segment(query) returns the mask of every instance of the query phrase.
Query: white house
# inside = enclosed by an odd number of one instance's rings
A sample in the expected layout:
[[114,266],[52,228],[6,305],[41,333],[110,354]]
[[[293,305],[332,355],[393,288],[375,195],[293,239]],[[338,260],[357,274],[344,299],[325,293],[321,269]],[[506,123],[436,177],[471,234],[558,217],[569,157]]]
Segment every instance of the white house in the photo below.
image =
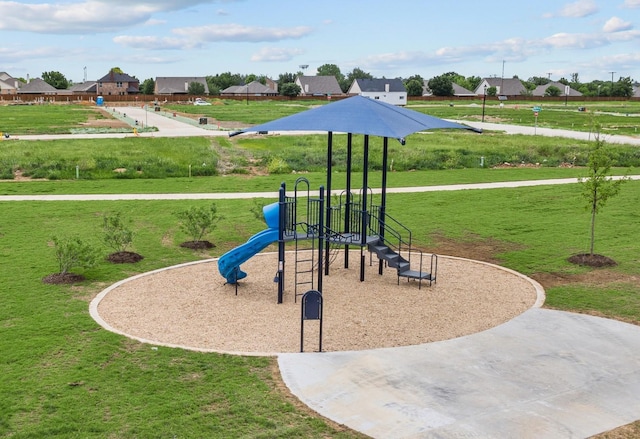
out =
[[407,91],[401,79],[355,79],[348,90],[348,94],[353,95],[359,95],[394,105],[401,105],[403,106],[407,104]]

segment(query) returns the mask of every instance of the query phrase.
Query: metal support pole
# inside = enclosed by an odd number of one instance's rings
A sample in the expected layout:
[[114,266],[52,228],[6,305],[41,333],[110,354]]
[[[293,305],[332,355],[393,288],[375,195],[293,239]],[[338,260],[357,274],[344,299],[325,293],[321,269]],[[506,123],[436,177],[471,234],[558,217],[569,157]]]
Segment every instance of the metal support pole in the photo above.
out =
[[[323,245],[325,241],[324,237],[325,237],[324,229],[323,217],[321,213],[319,216],[319,226],[320,232],[318,237],[319,241],[318,250],[318,281],[317,290],[322,294],[323,282]],[[324,188],[321,186],[319,191],[320,195],[320,212],[322,212],[324,207],[325,201],[324,192]]]
[[[351,232],[351,205],[352,201],[351,196],[351,183],[352,161],[352,133],[348,133],[347,138],[347,153],[346,186],[345,209],[344,232],[347,234]],[[344,264],[344,268],[348,268],[349,264],[349,244],[345,245]]]
[[283,301],[284,286],[285,276],[285,244],[284,240],[285,218],[285,203],[286,187],[283,181],[279,190],[279,218],[278,241],[278,297],[277,303],[282,305]]
[[[381,194],[381,204],[379,214],[379,235],[382,240],[384,240],[385,232],[386,198],[387,192],[387,182],[388,160],[388,138],[384,136],[383,143],[382,183]],[[379,274],[382,275],[383,271],[383,260],[379,258]]]
[[[326,185],[327,183],[326,192],[326,218],[325,227],[330,230],[331,224],[331,187],[332,165],[332,144],[333,134],[330,130],[328,133],[327,156],[327,178]],[[330,241],[327,239],[324,246],[326,265],[324,268],[326,276],[329,275],[329,264],[328,264],[330,253]],[[325,231],[321,227],[320,234],[322,235]]]
[[365,257],[363,251],[364,246],[366,245],[367,235],[368,213],[367,208],[368,173],[368,164],[369,142],[369,135],[365,135],[364,139],[363,160],[363,184],[361,200],[362,205],[361,210],[361,232],[360,230],[361,238],[361,257],[360,282],[364,281],[364,275]]

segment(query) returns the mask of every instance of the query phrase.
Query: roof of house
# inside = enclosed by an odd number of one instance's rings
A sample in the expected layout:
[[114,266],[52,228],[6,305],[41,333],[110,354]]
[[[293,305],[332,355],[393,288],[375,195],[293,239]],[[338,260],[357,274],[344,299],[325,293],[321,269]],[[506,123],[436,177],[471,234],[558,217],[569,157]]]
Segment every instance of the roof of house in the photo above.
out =
[[387,83],[389,86],[389,92],[406,92],[406,89],[401,79],[386,79],[355,79],[354,81],[358,86],[361,92],[385,92]]
[[22,85],[18,91],[18,93],[47,93],[58,92],[58,90],[40,78],[35,78],[30,80],[27,84]]
[[302,93],[308,95],[319,94],[328,95],[343,94],[342,90],[335,76],[298,76],[296,79],[296,83],[301,87]]
[[475,90],[476,94],[484,94],[483,90],[480,90],[483,85],[483,83],[487,83],[489,87],[495,87],[499,89],[499,94],[504,95],[510,96],[521,95],[526,89],[519,78],[503,78],[491,77],[489,78],[483,78],[483,80],[478,86]]
[[265,85],[264,85],[257,81],[253,81],[246,85],[236,86],[231,86],[226,89],[221,91],[221,93],[228,94],[254,94],[252,95],[261,94],[272,94],[277,93],[276,91]]
[[205,77],[156,77],[155,88],[157,94],[174,94],[187,93],[188,91],[189,84],[193,82],[203,84],[205,88],[205,94],[209,94],[209,88]]
[[476,96],[476,93],[465,88],[461,86],[454,82],[452,85],[454,92],[454,96]]
[[[565,84],[558,82],[549,82],[548,84],[542,85],[537,86],[532,92],[532,96],[545,96],[546,92],[549,87],[554,86],[560,89],[560,96],[565,96]],[[570,87],[568,96],[582,96],[582,93],[571,88]]]
[[97,82],[95,81],[85,81],[87,82],[79,83],[75,84],[71,86],[69,90],[73,92],[94,92],[94,94],[97,90]]
[[137,78],[131,76],[125,73],[119,74],[121,73],[115,73],[113,70],[98,80],[100,82],[140,82]]

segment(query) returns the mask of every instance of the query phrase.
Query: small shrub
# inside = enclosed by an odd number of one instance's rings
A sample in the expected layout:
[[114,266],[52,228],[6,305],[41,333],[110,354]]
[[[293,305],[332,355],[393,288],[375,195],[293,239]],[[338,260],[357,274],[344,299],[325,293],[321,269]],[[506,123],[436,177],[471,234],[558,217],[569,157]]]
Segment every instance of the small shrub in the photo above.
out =
[[286,161],[281,158],[277,157],[272,157],[269,161],[267,166],[267,170],[269,174],[287,174],[291,172],[291,168],[289,166]]
[[124,252],[131,245],[133,238],[133,231],[126,226],[131,221],[125,221],[122,217],[120,212],[115,213],[107,214],[103,217],[103,242],[110,248],[117,252]]
[[190,207],[189,209],[175,213],[180,221],[180,229],[195,241],[202,241],[205,236],[214,230],[218,222],[222,219],[217,212],[217,206],[214,202],[210,207]]
[[99,259],[99,252],[91,245],[83,241],[77,237],[68,237],[62,238],[55,236],[52,239],[55,246],[55,256],[58,262],[59,268],[59,274],[64,275],[74,268],[90,268],[96,265]]

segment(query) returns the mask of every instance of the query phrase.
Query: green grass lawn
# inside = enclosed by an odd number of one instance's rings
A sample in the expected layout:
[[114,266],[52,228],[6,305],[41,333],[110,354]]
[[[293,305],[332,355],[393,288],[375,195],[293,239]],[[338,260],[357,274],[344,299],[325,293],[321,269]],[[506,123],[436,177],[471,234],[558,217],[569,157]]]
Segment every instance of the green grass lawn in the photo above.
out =
[[[355,433],[340,431],[297,409],[288,397],[275,389],[272,359],[198,353],[141,344],[103,330],[88,315],[88,300],[105,286],[136,273],[209,256],[216,256],[246,240],[265,225],[252,214],[253,200],[215,201],[224,219],[209,238],[218,245],[211,252],[197,254],[177,246],[186,238],[179,230],[173,213],[192,205],[207,205],[210,201],[54,202],[0,202],[3,214],[0,226],[0,272],[3,280],[0,291],[0,395],[0,437],[232,437],[359,437]],[[438,236],[481,243],[488,238],[504,243],[507,250],[494,256],[506,266],[536,277],[539,272],[578,276],[591,270],[570,265],[565,258],[588,247],[588,215],[584,210],[576,185],[510,189],[389,195],[388,212],[407,225],[426,248],[436,244]],[[596,250],[618,261],[619,266],[606,270],[627,281],[590,283],[577,282],[548,289],[548,305],[562,309],[591,312],[640,323],[640,284],[629,280],[640,275],[636,238],[640,233],[640,181],[628,182],[598,217]],[[83,272],[88,281],[72,286],[44,285],[40,279],[58,269],[49,239],[53,234],[79,236],[98,245],[102,214],[117,211],[132,219],[136,234],[133,248],[146,258],[134,266],[112,265],[105,261]],[[294,175],[285,179],[291,185]]]
[[[209,205],[211,201],[29,202],[0,202],[0,396],[0,438],[238,437],[249,438],[291,437],[353,438],[363,436],[340,429],[298,408],[292,399],[277,388],[273,359],[199,353],[142,344],[103,330],[88,314],[89,300],[108,285],[135,274],[183,262],[218,256],[264,228],[264,223],[252,214],[257,200],[216,200],[222,220],[209,238],[218,246],[208,252],[196,253],[178,246],[188,238],[180,231],[174,213],[190,206]],[[640,181],[629,181],[597,217],[596,251],[617,260],[617,267],[597,270],[574,266],[566,260],[572,254],[589,249],[589,220],[578,185],[388,195],[388,213],[412,229],[415,240],[427,249],[436,248],[442,237],[469,245],[499,242],[492,257],[503,265],[537,278],[559,277],[566,280],[547,289],[547,306],[570,311],[587,312],[640,324],[640,269],[637,239],[640,234]],[[263,160],[266,167],[274,157],[292,163],[313,161],[322,147],[320,136],[307,136],[297,139],[262,139],[215,143],[204,139],[182,139],[177,143],[164,141],[120,143],[108,141],[10,142],[1,143],[0,162],[5,166],[33,162],[34,171],[53,161],[75,169],[74,162],[105,157],[114,160],[104,170],[126,161],[128,168],[146,159],[159,166],[182,164],[171,178],[142,178],[137,174],[117,179],[101,177],[51,181],[1,182],[1,194],[244,192],[275,192],[283,180],[291,188],[299,174],[282,174],[253,177],[241,174],[193,177],[178,175],[203,158],[234,160],[241,166],[242,157]],[[94,269],[78,270],[88,280],[72,286],[43,284],[42,277],[58,271],[51,236],[78,236],[99,246],[102,215],[117,211],[131,219],[135,233],[133,249],[146,258],[134,265],[115,265],[102,260]],[[510,154],[513,161],[578,154],[588,147],[570,140],[531,138],[513,139],[508,136],[437,133],[407,143],[416,150],[415,161],[429,152],[429,145],[442,148],[427,161],[463,163],[467,156]],[[583,175],[583,169],[551,167],[512,169],[454,169],[444,170],[394,171],[389,176],[390,187],[574,177]],[[324,171],[305,173],[314,189],[325,181]],[[345,176],[338,158],[333,188],[344,188]],[[396,166],[411,149],[401,150],[397,144],[391,148]],[[242,103],[228,104],[230,117],[240,118]],[[369,184],[379,186],[381,172],[375,170],[375,158]],[[621,158],[634,159],[635,149],[619,148]],[[354,175],[354,186],[359,188],[361,175]],[[379,154],[379,145],[372,144],[372,155]],[[217,106],[195,108],[215,112]],[[270,108],[254,106],[261,112]]]

